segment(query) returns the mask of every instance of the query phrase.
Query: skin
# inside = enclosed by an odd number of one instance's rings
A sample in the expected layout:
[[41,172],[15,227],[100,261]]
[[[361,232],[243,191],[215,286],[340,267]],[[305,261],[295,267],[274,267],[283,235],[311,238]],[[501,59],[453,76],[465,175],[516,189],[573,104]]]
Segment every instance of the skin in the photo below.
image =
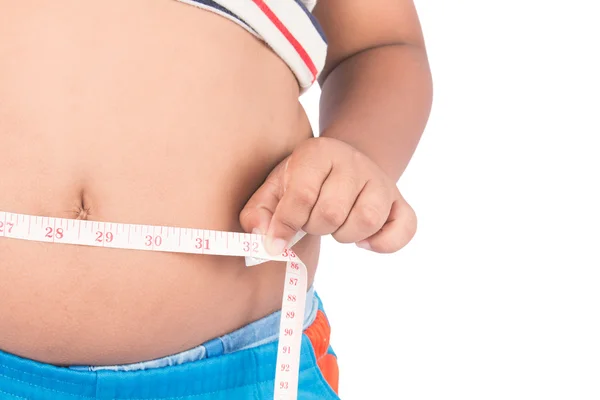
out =
[[[417,227],[415,215],[394,185],[410,159],[425,125],[431,101],[431,81],[418,20],[411,1],[371,0],[321,0],[315,11],[330,41],[327,66],[320,79],[323,88],[320,138],[314,138],[298,97],[298,84],[288,67],[262,43],[231,22],[215,14],[172,1],[158,0],[105,1],[100,8],[88,2],[62,0],[59,7],[42,1],[0,3],[0,210],[55,217],[251,232],[256,229],[285,243],[298,228],[310,234],[293,248],[309,268],[309,285],[315,276],[320,235],[331,233],[340,243],[357,242],[378,252],[395,252],[409,241]],[[273,312],[280,306],[284,265],[274,262],[246,269],[241,258],[141,252],[39,243],[2,239],[0,243],[0,333],[0,350],[51,364],[113,364],[143,361],[183,351]]]

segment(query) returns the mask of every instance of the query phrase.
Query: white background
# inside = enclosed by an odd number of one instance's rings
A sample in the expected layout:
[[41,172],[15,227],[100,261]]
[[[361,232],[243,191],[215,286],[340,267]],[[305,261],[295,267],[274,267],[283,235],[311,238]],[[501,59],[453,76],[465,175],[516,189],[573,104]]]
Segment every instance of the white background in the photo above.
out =
[[[434,78],[434,103],[431,117],[421,143],[398,187],[419,214],[419,230],[414,241],[395,255],[378,255],[326,238],[316,283],[332,325],[332,342],[341,366],[341,399],[362,399],[600,399],[600,17],[592,0],[546,1],[417,0]],[[301,99],[316,127],[319,90],[315,87]]]

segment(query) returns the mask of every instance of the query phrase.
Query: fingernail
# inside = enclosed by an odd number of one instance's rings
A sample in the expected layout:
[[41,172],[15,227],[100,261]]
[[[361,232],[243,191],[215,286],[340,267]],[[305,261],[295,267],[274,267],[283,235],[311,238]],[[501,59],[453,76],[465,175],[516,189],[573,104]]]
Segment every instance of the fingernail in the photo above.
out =
[[280,255],[283,251],[286,245],[286,241],[283,239],[277,239],[267,238],[266,242],[265,243],[265,249],[269,254],[274,255]]
[[371,245],[365,240],[354,243],[358,246],[357,247],[368,250],[372,250]]
[[262,231],[258,228],[253,228],[252,230],[252,234],[261,235],[262,233]]

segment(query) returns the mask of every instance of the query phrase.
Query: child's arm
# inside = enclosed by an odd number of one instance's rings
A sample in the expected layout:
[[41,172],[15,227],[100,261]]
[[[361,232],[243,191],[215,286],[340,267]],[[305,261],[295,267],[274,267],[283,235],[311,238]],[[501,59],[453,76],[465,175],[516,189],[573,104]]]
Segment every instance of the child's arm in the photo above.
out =
[[397,251],[411,240],[416,230],[416,216],[397,188],[396,183],[411,158],[427,121],[431,104],[431,78],[419,22],[412,0],[320,0],[315,11],[329,41],[328,60],[322,76],[321,135],[301,144],[273,170],[265,182],[250,199],[240,214],[241,225],[249,232],[255,229],[267,234],[266,249],[279,254],[300,228],[312,235],[331,234],[338,241],[344,243],[356,242],[361,247],[384,253]]
[[336,138],[350,144],[371,158],[394,180],[398,180],[410,160],[422,133],[429,115],[432,98],[431,76],[419,20],[412,0],[320,0],[313,12],[322,25],[329,43],[327,63],[320,79],[322,90],[320,120],[321,136]]

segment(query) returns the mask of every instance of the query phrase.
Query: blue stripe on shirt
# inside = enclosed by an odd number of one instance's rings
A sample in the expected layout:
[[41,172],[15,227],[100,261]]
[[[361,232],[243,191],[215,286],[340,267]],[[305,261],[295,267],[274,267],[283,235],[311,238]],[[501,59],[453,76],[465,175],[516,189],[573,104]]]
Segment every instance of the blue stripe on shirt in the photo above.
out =
[[215,2],[211,0],[191,0],[197,3],[202,4],[208,7],[213,8],[231,16],[236,19],[242,22],[247,26],[250,26],[244,20],[226,8]]
[[313,24],[317,30],[319,34],[325,43],[327,43],[327,40],[324,32],[320,24],[313,14],[309,11],[301,0],[294,0],[301,8],[311,20]]

